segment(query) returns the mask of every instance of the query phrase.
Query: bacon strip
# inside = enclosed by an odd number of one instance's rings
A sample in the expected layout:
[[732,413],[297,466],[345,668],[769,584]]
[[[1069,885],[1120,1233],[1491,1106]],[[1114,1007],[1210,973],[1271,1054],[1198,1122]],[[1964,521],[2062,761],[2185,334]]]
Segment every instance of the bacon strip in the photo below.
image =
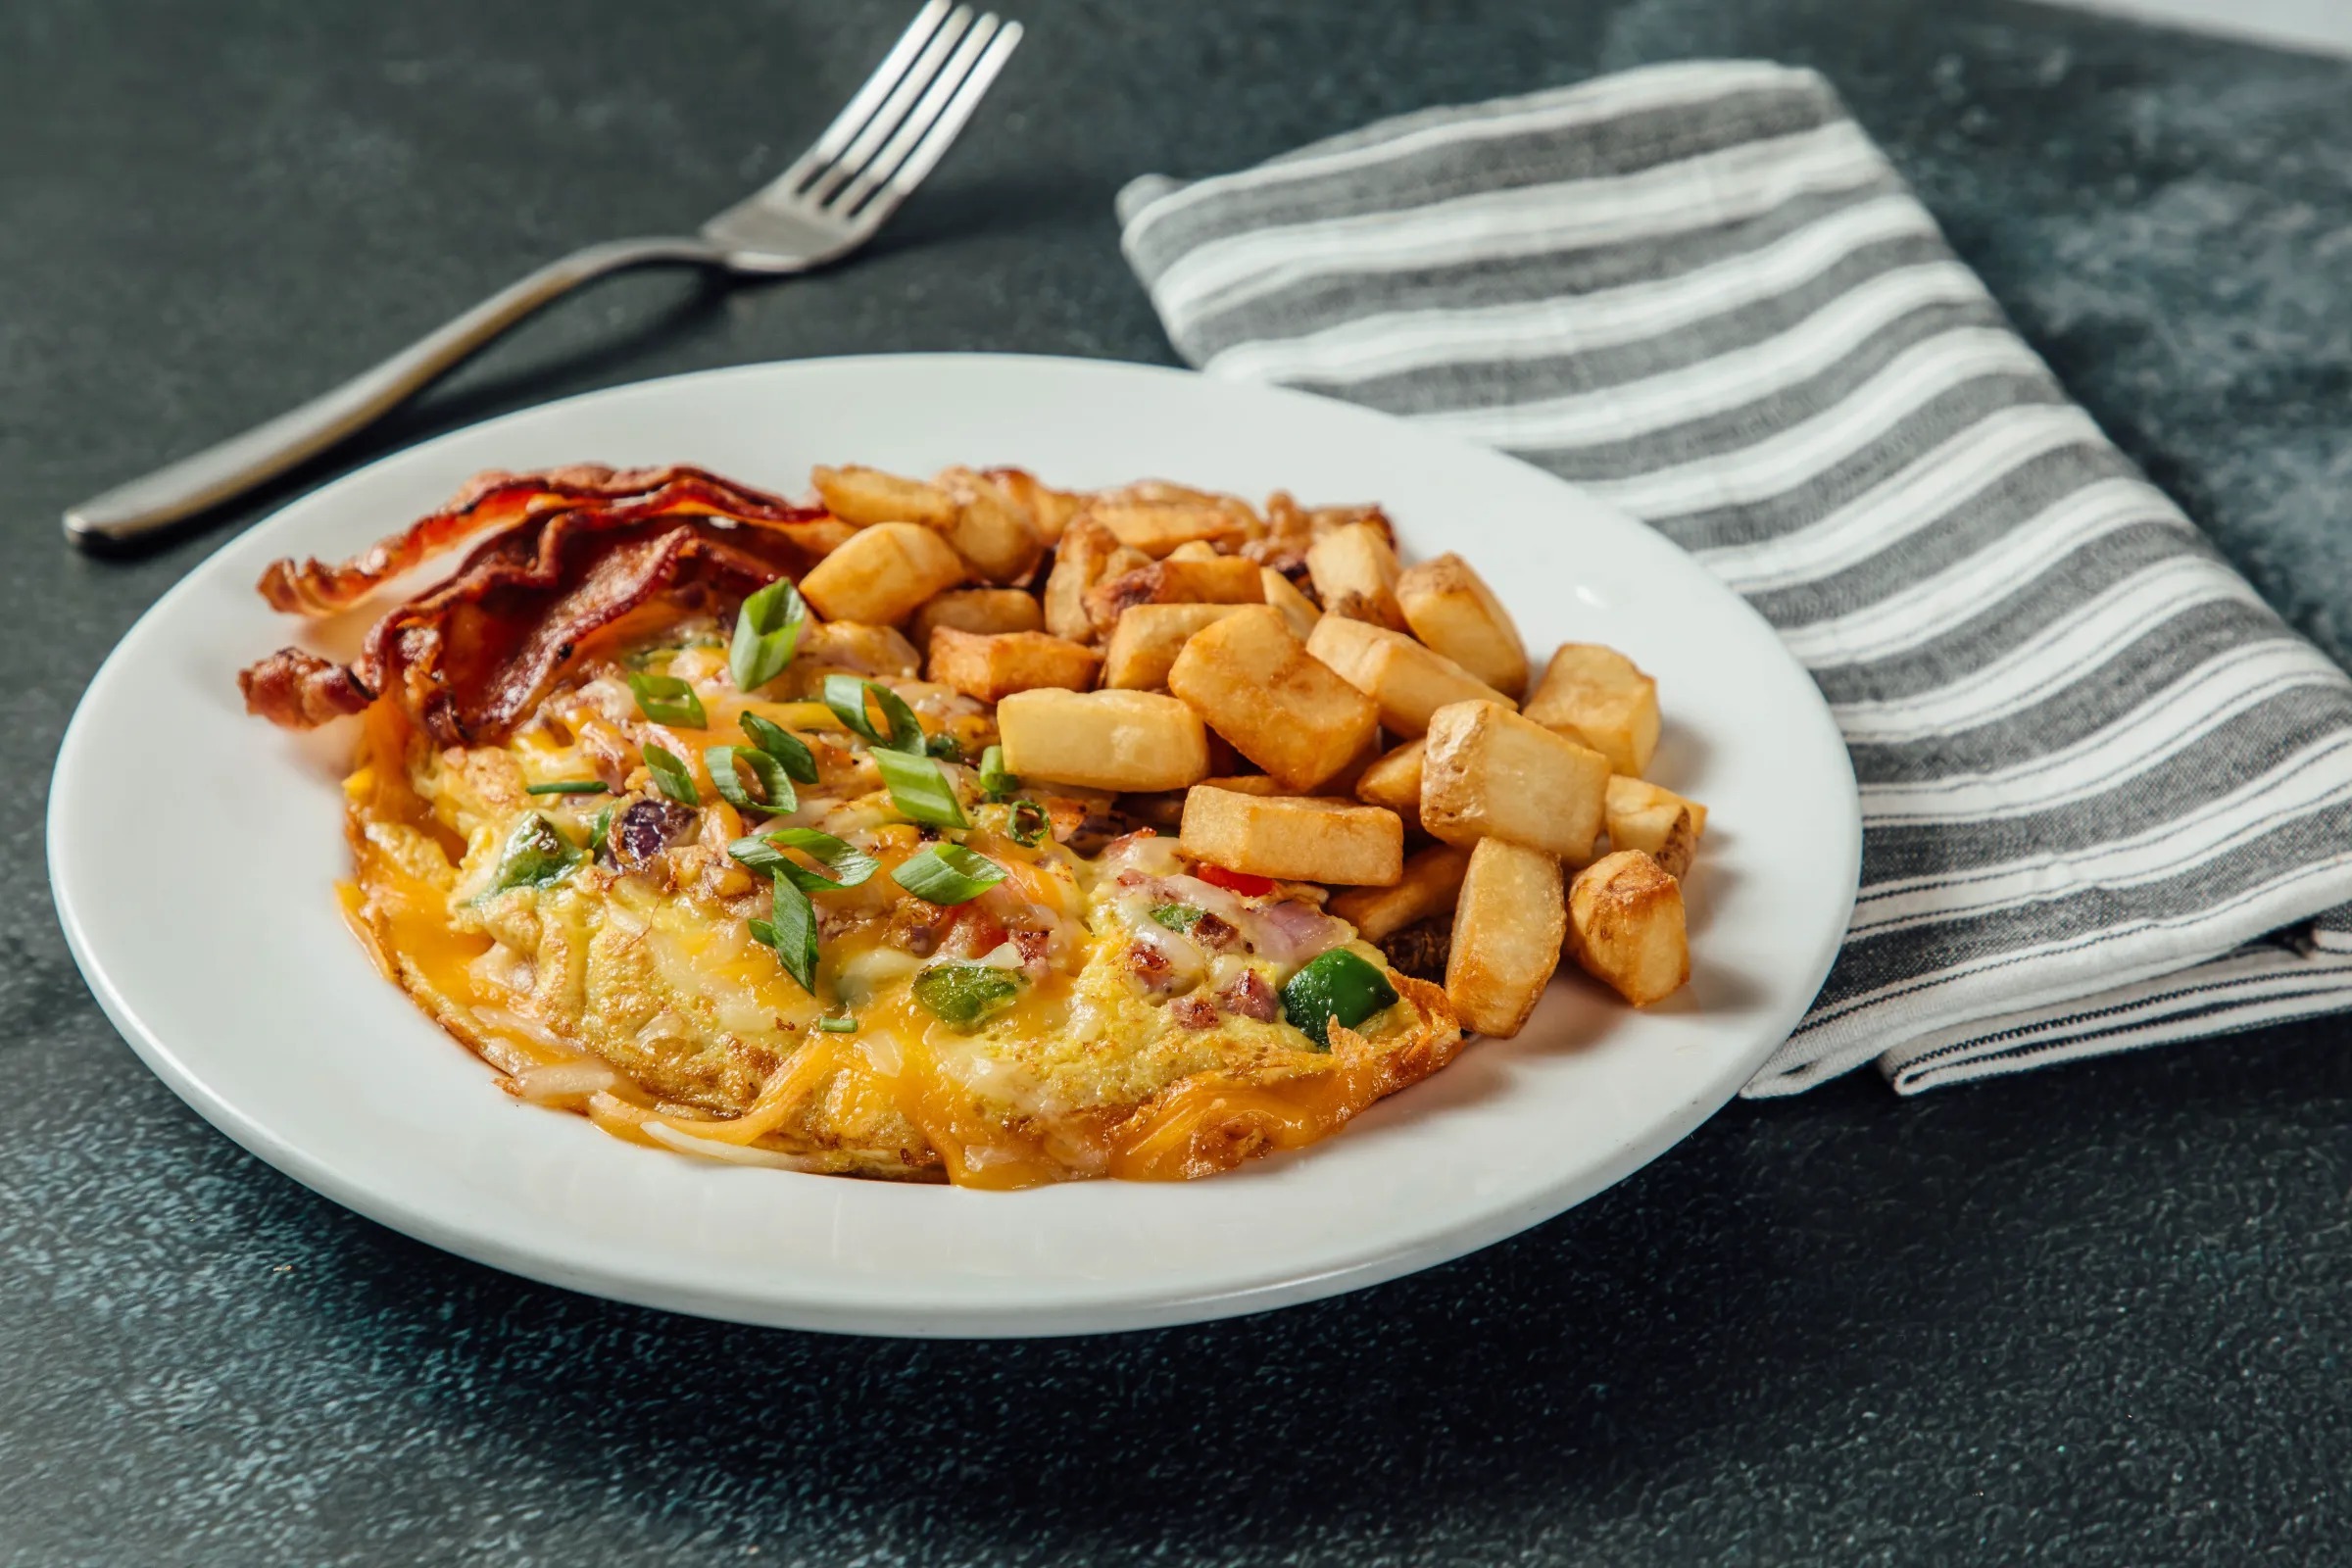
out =
[[[441,519],[525,486],[523,510],[476,547],[450,580],[388,612],[368,634],[361,657],[347,669],[300,650],[284,649],[239,675],[249,710],[287,727],[308,728],[363,708],[379,694],[399,702],[437,745],[463,745],[495,738],[531,710],[583,640],[659,600],[667,613],[702,608],[717,612],[781,576],[799,577],[838,542],[847,528],[820,512],[772,501],[693,468],[609,474],[608,489],[662,475],[655,488],[562,506],[548,502],[574,482],[534,475],[511,484],[502,476],[476,481],[457,504],[399,537],[421,538]],[[311,595],[341,591],[327,579],[291,567],[279,586],[303,582],[304,606],[324,602]]]
[[282,559],[268,565],[258,585],[263,598],[280,612],[317,616],[333,614],[361,601],[377,586],[484,530],[507,526],[542,513],[599,503],[616,505],[666,492],[678,509],[768,523],[810,523],[827,516],[821,509],[801,507],[686,465],[619,469],[600,465],[578,465],[527,473],[488,470],[468,481],[448,506],[384,538],[360,555],[340,564]]
[[311,728],[365,709],[374,698],[349,668],[304,651],[289,646],[239,672],[238,683],[249,710],[286,728]]

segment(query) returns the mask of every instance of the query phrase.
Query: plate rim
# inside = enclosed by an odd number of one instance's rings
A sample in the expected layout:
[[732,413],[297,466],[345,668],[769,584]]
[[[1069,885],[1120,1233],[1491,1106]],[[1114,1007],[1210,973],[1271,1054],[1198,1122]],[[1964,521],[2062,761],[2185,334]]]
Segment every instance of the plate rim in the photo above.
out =
[[95,695],[128,669],[131,650],[228,553],[386,466],[583,403],[657,396],[677,385],[834,368],[1004,364],[1182,381],[1330,408],[1412,427],[1415,436],[1509,463],[1663,540],[1648,523],[1524,460],[1341,400],[1283,386],[1226,381],[1182,368],[1079,356],[983,352],[863,354],[752,362],[684,371],[584,391],[462,425],[347,467],[223,539],[141,612],[109,652],[77,698],[52,766],[43,841],[53,901],[71,954],[101,1009],[142,1062],[208,1123],[270,1167],[367,1219],[471,1261],[546,1284],[638,1305],[731,1322],[892,1338],[1048,1338],[1172,1326],[1256,1313],[1379,1284],[1480,1250],[1603,1193],[1676,1146],[1734,1098],[1801,1018],[1843,944],[1859,883],[1861,829],[1858,788],[1847,750],[1825,699],[1762,614],[1713,575],[1725,598],[1762,630],[1814,698],[1805,716],[1841,762],[1840,843],[1819,847],[1839,869],[1839,914],[1816,941],[1797,1011],[1702,1083],[1667,1115],[1653,1118],[1604,1159],[1484,1211],[1474,1220],[1396,1243],[1373,1238],[1337,1264],[1307,1273],[1197,1289],[1061,1291],[1053,1322],[1035,1322],[1039,1307],[1009,1298],[1002,1305],[908,1303],[895,1291],[864,1297],[835,1285],[819,1299],[676,1280],[657,1287],[565,1255],[560,1246],[484,1240],[393,1193],[348,1179],[334,1165],[270,1129],[216,1092],[125,999],[91,941],[73,890],[61,787],[86,740]]

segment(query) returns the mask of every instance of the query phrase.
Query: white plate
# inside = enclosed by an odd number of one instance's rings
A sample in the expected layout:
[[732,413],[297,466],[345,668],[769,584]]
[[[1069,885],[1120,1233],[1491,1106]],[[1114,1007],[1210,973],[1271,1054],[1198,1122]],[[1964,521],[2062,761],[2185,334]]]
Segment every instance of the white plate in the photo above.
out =
[[[1207,1319],[1331,1295],[1452,1258],[1562,1211],[1654,1158],[1727,1100],[1786,1035],[1816,992],[1844,929],[1856,884],[1859,810],[1847,757],[1817,691],[1757,614],[1658,535],[1532,467],[1340,403],[1127,365],[997,356],[919,356],[755,366],[624,387],[513,415],[403,452],[304,498],[220,551],[136,624],[91,683],[60,751],[48,828],[51,875],[67,937],[97,998],[142,1058],[205,1118],[278,1169],[372,1219],[463,1255],[565,1287],[701,1315],[836,1332],[974,1337],[1087,1333]],[[617,1143],[577,1117],[519,1104],[374,971],[338,917],[330,885],[346,872],[336,779],[351,726],[292,738],[242,712],[234,672],[304,630],[266,609],[251,586],[273,556],[342,557],[438,504],[474,470],[574,463],[695,463],[754,484],[799,493],[813,463],[855,461],[920,474],[954,463],[1025,465],[1059,484],[1097,486],[1157,474],[1258,497],[1280,486],[1311,501],[1380,500],[1396,521],[1408,556],[1458,549],[1496,586],[1540,658],[1565,638],[1618,645],[1658,677],[1668,721],[1654,776],[1710,804],[1709,835],[1690,884],[1693,984],[1671,1003],[1639,1014],[1563,975],[1519,1039],[1476,1044],[1443,1074],[1381,1104],[1333,1141],[1193,1185],[1083,1183],[1004,1195],[724,1167]]]

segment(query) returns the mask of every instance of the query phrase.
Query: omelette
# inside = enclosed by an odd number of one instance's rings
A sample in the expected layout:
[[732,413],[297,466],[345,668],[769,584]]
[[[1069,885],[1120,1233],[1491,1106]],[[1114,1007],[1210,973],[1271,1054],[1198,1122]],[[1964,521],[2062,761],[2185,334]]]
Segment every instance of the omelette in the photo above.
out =
[[[1235,870],[1186,852],[1164,791],[1127,792],[1013,772],[1004,762],[994,700],[932,678],[903,624],[819,614],[815,570],[865,522],[692,471],[585,468],[484,477],[454,503],[350,564],[277,563],[262,585],[273,605],[302,614],[334,614],[459,541],[479,540],[451,578],[384,614],[349,666],[290,648],[244,672],[249,708],[289,726],[356,717],[356,755],[344,786],[351,876],[337,891],[347,920],[379,968],[522,1101],[582,1114],[614,1137],[676,1154],[808,1172],[1013,1188],[1080,1178],[1192,1179],[1329,1136],[1371,1103],[1446,1065],[1463,1038],[1444,989],[1399,971],[1331,908],[1325,884]],[[1006,470],[986,483],[992,501],[1044,538],[1056,496]],[[959,568],[1040,585],[1051,571],[1038,550],[1021,563]],[[965,564],[988,556],[952,521],[939,527]]]

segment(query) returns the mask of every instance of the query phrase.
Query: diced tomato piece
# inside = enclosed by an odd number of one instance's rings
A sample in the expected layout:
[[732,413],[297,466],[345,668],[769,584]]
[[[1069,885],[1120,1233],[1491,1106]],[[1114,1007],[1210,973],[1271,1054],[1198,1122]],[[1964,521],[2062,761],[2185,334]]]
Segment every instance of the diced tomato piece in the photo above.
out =
[[1236,872],[1211,864],[1197,866],[1196,873],[1201,880],[1245,896],[1261,896],[1272,892],[1276,885],[1272,879],[1252,874]]
[[1001,921],[969,904],[958,908],[951,920],[949,933],[940,950],[953,956],[976,958],[990,952],[1007,940],[1007,931]]

